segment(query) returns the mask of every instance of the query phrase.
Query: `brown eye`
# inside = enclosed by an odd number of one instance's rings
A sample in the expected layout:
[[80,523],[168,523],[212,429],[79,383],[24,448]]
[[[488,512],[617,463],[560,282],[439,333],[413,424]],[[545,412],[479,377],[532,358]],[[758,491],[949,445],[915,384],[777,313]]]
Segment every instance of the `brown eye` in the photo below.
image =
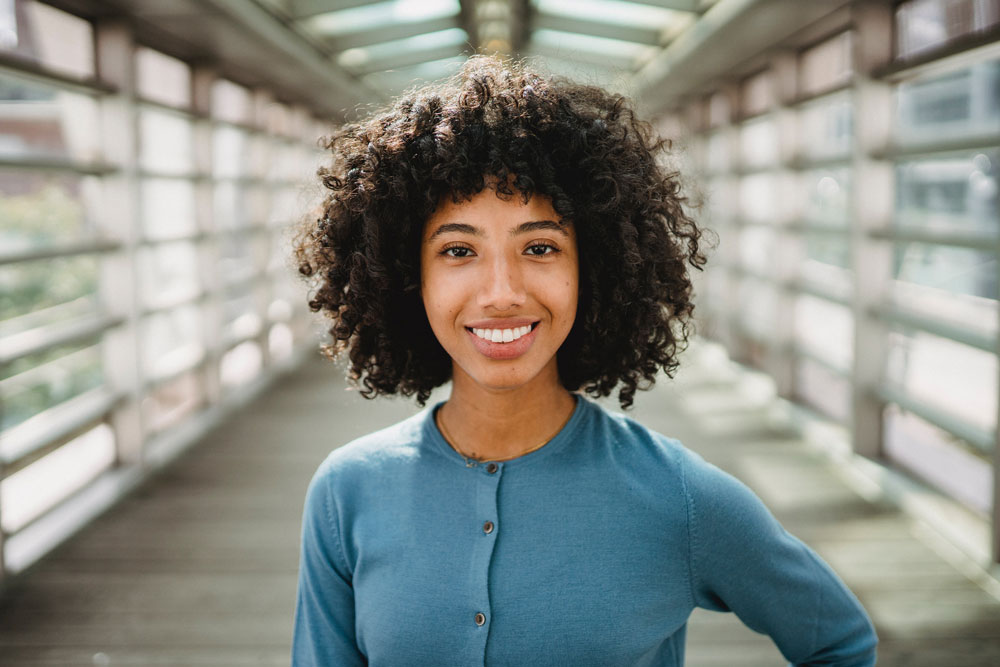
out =
[[558,252],[556,247],[549,244],[541,243],[530,245],[527,250],[528,254],[535,256],[542,256]]
[[472,252],[470,248],[459,246],[454,246],[444,249],[441,254],[455,258],[465,258],[471,256]]

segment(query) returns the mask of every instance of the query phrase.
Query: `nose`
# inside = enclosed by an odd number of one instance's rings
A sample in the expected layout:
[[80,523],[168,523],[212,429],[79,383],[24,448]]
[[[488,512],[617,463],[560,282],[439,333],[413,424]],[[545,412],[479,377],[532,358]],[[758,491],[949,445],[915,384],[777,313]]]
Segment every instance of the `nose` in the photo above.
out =
[[504,311],[526,304],[526,294],[523,276],[517,261],[511,261],[508,257],[497,256],[487,265],[478,299],[480,308]]

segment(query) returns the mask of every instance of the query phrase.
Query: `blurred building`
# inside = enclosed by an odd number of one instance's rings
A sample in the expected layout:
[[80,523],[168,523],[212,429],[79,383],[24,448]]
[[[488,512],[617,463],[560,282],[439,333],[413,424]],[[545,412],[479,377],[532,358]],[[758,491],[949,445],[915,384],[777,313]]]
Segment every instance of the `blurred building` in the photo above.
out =
[[1000,562],[997,459],[1000,202],[1000,0],[643,0],[203,0],[0,0],[0,576],[17,574],[136,485],[280,373],[312,355],[323,328],[310,316],[287,249],[290,225],[313,210],[322,195],[313,175],[323,156],[316,139],[366,105],[382,103],[412,84],[447,76],[477,49],[530,56],[540,68],[627,92],[673,143],[700,220],[719,235],[719,244],[697,286],[699,332],[724,343],[733,358],[771,374],[780,394],[842,429],[852,451],[936,500],[922,506],[960,546],[982,563]]

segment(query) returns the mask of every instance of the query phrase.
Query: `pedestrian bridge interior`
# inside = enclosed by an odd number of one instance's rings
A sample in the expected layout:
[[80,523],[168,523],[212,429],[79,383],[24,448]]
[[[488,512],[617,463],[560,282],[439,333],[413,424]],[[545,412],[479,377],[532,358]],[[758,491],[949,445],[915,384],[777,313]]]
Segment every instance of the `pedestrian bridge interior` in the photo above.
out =
[[[0,4],[0,597],[0,665],[281,665],[289,662],[303,500],[309,478],[332,448],[418,411],[412,399],[365,400],[345,379],[344,365],[321,358],[326,324],[306,307],[308,286],[298,277],[288,247],[293,224],[314,214],[323,196],[314,172],[326,159],[316,139],[413,86],[447,77],[475,52],[527,57],[537,69],[624,92],[672,145],[671,165],[683,173],[694,217],[720,238],[696,284],[696,339],[682,356],[680,373],[639,394],[630,416],[686,445],[748,484],[786,527],[829,562],[867,608],[880,635],[879,665],[1000,665],[1000,466],[997,455],[1000,359],[1000,0],[103,0],[2,0]],[[783,665],[775,645],[727,614],[697,611],[688,631],[688,665]]]

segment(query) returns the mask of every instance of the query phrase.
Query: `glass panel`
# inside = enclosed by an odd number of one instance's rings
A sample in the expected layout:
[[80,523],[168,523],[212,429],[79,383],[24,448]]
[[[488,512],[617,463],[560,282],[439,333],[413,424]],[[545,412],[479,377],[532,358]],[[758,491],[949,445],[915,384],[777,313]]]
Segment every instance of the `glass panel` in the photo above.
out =
[[230,126],[216,126],[213,132],[213,173],[216,178],[237,178],[249,172],[249,150],[248,133],[241,128]]
[[261,372],[263,359],[261,348],[256,342],[248,341],[238,345],[223,355],[220,364],[220,378],[223,385],[227,387],[243,386],[253,380]]
[[230,285],[243,283],[250,279],[255,273],[255,268],[252,260],[250,240],[241,234],[224,234],[219,237],[217,244],[219,255],[217,264],[221,283],[225,285]]
[[93,76],[95,72],[93,29],[88,21],[33,0],[7,0],[0,4],[0,50],[9,51],[68,75],[83,78]]
[[151,240],[159,240],[184,237],[194,235],[197,231],[195,216],[195,196],[194,185],[190,180],[162,178],[147,178],[140,181],[141,211],[142,229],[144,237]]
[[178,107],[186,107],[190,105],[191,97],[191,75],[189,67],[182,61],[145,47],[139,47],[136,52],[137,82],[140,95],[151,100]]
[[739,252],[741,265],[745,268],[758,273],[765,274],[771,273],[775,255],[776,237],[774,228],[755,226],[746,228],[740,231]]
[[197,294],[199,290],[197,250],[195,245],[184,242],[159,245],[141,249],[138,256],[141,294],[143,303],[150,308],[168,304]]
[[98,107],[96,100],[90,96],[68,91],[0,73],[0,156],[8,158],[47,158],[95,161],[101,157]]
[[918,476],[974,510],[988,516],[992,505],[993,475],[990,463],[964,449],[956,438],[913,414],[890,404],[884,411],[884,444],[887,456]]
[[249,125],[252,121],[252,111],[251,96],[249,90],[232,82],[222,79],[213,82],[211,94],[211,105],[213,117],[233,123]]
[[245,201],[241,194],[243,188],[235,182],[218,182],[214,189],[214,219],[216,229],[227,230],[248,226],[249,222],[245,208]]
[[794,388],[795,398],[810,405],[826,415],[844,424],[848,424],[850,417],[850,409],[851,389],[849,380],[834,373],[824,366],[807,357],[800,357],[795,360],[795,371]]
[[738,210],[740,215],[749,222],[774,223],[776,212],[776,203],[775,198],[776,192],[774,175],[769,173],[760,173],[743,177],[739,183]]
[[142,407],[151,432],[159,432],[179,422],[185,417],[197,409],[204,401],[203,385],[197,372],[188,372],[155,388],[142,402]]
[[1000,316],[997,299],[955,293],[950,291],[894,280],[891,291],[891,301],[905,310],[925,313],[936,319],[961,326],[972,331],[986,335],[997,335]]
[[200,341],[202,316],[199,307],[195,304],[190,304],[165,312],[161,312],[148,316],[142,323],[141,329],[144,366],[144,376],[153,378],[172,374],[180,370],[189,368],[202,358],[204,351]]
[[332,35],[378,28],[400,23],[408,23],[428,19],[449,16],[456,16],[460,10],[459,0],[390,0],[379,2],[371,2],[361,6],[320,14],[304,22],[310,29],[319,33]]
[[0,320],[8,320],[28,313],[85,297],[96,301],[99,270],[97,256],[76,256],[6,265],[0,266],[0,281],[3,297],[0,301]]
[[729,95],[722,92],[717,92],[711,96],[708,103],[709,123],[711,127],[721,126],[729,123],[731,116],[731,108]]
[[294,336],[291,328],[287,325],[283,323],[279,323],[272,326],[269,331],[268,338],[268,350],[270,358],[274,361],[280,361],[289,358],[294,350]]
[[1000,215],[998,211],[998,166],[1000,162],[1000,151],[985,151],[899,163],[896,169],[897,190],[895,223],[898,227],[927,229],[949,233],[962,233],[967,232],[991,235],[1000,233]]
[[801,136],[807,139],[801,143],[803,157],[814,159],[825,159],[841,157],[847,157],[850,151],[853,133],[853,111],[849,92],[844,91],[802,105],[799,116]]
[[978,428],[989,430],[996,428],[998,392],[998,372],[997,355],[919,331],[906,331],[894,328],[889,335],[890,348],[887,363],[887,378],[914,398],[945,411]]
[[946,44],[961,36],[985,31],[1000,23],[1000,0],[911,0],[900,5],[896,12],[897,58],[909,58]]
[[51,349],[43,353],[24,357],[3,368],[0,377],[0,399],[4,408],[0,413],[0,428],[8,429],[45,410],[102,384],[104,380],[101,364],[100,347],[91,341]]
[[846,167],[841,168],[817,169],[802,172],[802,190],[806,195],[803,211],[804,221],[810,224],[846,228],[848,223],[848,209],[850,198],[850,170]]
[[740,129],[740,144],[742,167],[763,167],[777,164],[779,157],[779,150],[776,124],[772,118],[765,118],[743,124]]
[[23,469],[16,472],[0,482],[0,504],[4,509],[2,517],[2,530],[12,533],[16,532],[35,518],[45,513],[60,501],[84,486],[105,470],[111,467],[116,459],[114,433],[110,426],[102,424],[88,431]]
[[0,244],[5,252],[28,251],[53,245],[59,245],[92,238],[95,234],[95,227],[88,212],[94,211],[100,184],[97,178],[64,174],[12,169],[0,169]]
[[725,131],[717,131],[708,136],[706,144],[706,167],[709,172],[718,173],[727,171],[730,167],[729,142],[729,134]]
[[997,255],[994,249],[972,249],[901,241],[894,244],[894,276],[899,280],[953,293],[993,298],[997,295]]
[[300,190],[288,187],[272,189],[272,195],[269,203],[268,224],[274,226],[284,226],[296,221],[306,212],[308,207],[304,205],[304,197]]
[[847,371],[851,368],[853,357],[853,343],[854,321],[850,309],[823,299],[803,294],[795,297],[794,326],[794,340],[796,344],[813,355],[826,361],[837,368]]
[[235,338],[256,335],[261,324],[260,319],[256,312],[256,306],[254,296],[248,292],[231,296],[222,302],[222,312],[223,322],[226,323],[227,333]]
[[172,113],[144,107],[140,112],[140,164],[144,169],[167,174],[187,174],[193,170],[192,151],[192,129],[190,119]]
[[738,290],[740,307],[739,316],[741,325],[758,338],[769,339],[773,334],[774,323],[777,315],[778,292],[774,287],[763,281],[754,278],[746,277],[741,280]]
[[[402,54],[410,52],[419,53],[424,50],[444,48],[451,46],[455,47],[456,52],[460,52],[462,45],[468,41],[468,36],[464,30],[456,27],[422,34],[401,39],[378,43],[370,46],[347,49],[340,53],[337,58],[337,63],[346,68],[362,68],[369,63],[393,59]],[[538,33],[546,33],[551,31],[540,30],[532,32],[532,38],[536,40]]]
[[245,173],[255,178],[262,179],[266,177],[273,154],[272,149],[274,142],[272,138],[263,134],[257,134],[250,137],[249,154],[248,164]]
[[851,57],[852,41],[851,32],[844,32],[803,52],[800,58],[800,90],[806,95],[813,95],[846,84],[850,79],[852,72]]
[[901,84],[896,88],[896,139],[903,144],[939,139],[983,136],[1000,133],[1000,59],[989,62],[982,62],[965,69],[930,78],[917,80]]
[[848,240],[846,236],[806,230],[804,234],[806,257],[811,261],[829,265],[843,269],[850,269],[850,252]]
[[775,98],[772,73],[767,70],[747,79],[743,84],[741,90],[741,103],[743,115],[755,115],[769,109],[775,103]]

